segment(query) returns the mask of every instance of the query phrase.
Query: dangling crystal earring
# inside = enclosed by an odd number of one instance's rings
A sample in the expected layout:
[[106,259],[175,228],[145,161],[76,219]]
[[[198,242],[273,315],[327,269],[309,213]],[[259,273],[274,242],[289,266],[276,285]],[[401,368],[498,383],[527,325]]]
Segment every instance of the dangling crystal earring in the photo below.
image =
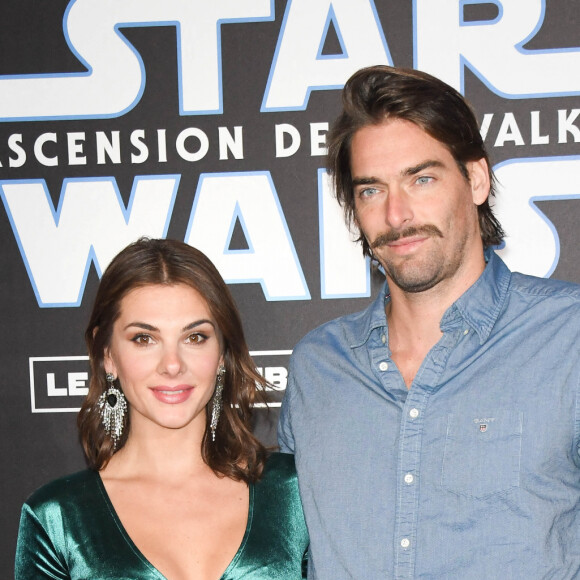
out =
[[218,371],[215,389],[212,401],[212,410],[210,428],[212,435],[212,441],[215,441],[215,434],[219,419],[222,407],[222,396],[224,384],[224,377],[226,370],[224,366],[220,365]]
[[115,449],[123,431],[124,423],[124,417],[127,411],[127,402],[123,393],[113,385],[115,378],[113,374],[107,372],[106,379],[109,384],[108,389],[98,398],[98,405],[101,418],[106,433],[113,439]]

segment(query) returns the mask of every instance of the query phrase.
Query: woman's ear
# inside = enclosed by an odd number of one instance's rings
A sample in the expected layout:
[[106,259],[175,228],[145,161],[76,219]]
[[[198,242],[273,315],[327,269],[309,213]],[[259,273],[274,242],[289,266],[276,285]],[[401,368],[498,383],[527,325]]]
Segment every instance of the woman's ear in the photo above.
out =
[[109,349],[105,349],[104,353],[103,364],[106,373],[111,373],[116,378],[118,375],[117,370]]

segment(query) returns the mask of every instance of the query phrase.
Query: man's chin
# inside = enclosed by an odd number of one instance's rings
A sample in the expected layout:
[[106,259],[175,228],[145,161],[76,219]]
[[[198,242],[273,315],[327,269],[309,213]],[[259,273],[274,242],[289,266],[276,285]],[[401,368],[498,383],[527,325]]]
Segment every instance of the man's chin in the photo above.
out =
[[383,266],[390,283],[395,284],[398,288],[407,293],[418,293],[426,291],[437,285],[440,280],[439,272],[429,272],[424,268],[390,268]]

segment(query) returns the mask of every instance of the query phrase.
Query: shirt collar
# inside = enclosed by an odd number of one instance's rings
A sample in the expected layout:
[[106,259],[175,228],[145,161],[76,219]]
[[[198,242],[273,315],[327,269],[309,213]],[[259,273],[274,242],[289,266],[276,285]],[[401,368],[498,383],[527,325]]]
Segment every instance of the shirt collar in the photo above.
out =
[[441,321],[441,328],[442,332],[458,315],[478,334],[481,345],[487,340],[504,305],[511,279],[511,273],[503,261],[493,250],[488,248],[485,252],[486,266],[480,277],[445,313]]
[[343,327],[348,344],[353,348],[362,346],[368,339],[372,331],[377,328],[386,328],[387,324],[386,317],[385,306],[389,299],[389,291],[387,283],[385,281],[376,299],[364,310],[355,314],[350,315],[343,318],[345,323]]
[[[487,249],[485,253],[486,267],[477,281],[447,310],[442,318],[440,326],[442,331],[456,325],[456,321],[459,317],[476,332],[482,344],[487,340],[502,309],[506,298],[511,277],[511,273],[505,264],[495,253],[492,249]],[[367,341],[372,331],[377,328],[383,328],[387,326],[385,306],[390,298],[386,281],[374,302],[364,311],[345,317],[344,330],[351,348],[359,347]]]

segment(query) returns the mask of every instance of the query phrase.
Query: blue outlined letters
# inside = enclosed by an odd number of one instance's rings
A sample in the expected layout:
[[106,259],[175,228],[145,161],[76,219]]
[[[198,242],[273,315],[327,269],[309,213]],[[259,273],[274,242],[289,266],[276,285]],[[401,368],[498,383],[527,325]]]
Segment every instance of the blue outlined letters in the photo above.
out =
[[126,245],[141,236],[162,237],[166,235],[180,176],[159,176],[136,177],[128,206],[126,210],[114,178],[94,178],[68,179],[64,181],[58,207],[55,211],[44,181],[30,180],[0,182],[1,195],[40,307],[80,306],[89,268],[92,261],[100,275],[113,257]]

